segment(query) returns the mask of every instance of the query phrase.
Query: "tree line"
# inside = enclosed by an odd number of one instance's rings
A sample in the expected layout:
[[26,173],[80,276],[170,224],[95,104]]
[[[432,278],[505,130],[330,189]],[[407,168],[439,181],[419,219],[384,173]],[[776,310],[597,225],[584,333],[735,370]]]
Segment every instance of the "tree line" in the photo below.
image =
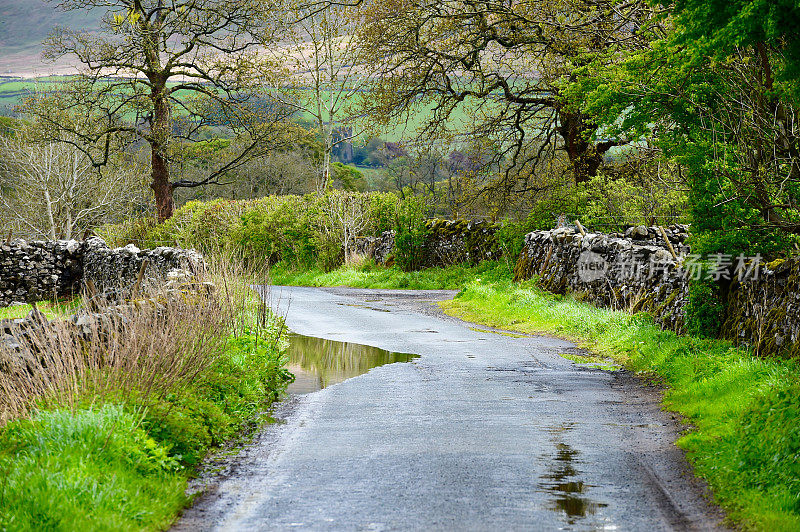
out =
[[[261,0],[65,0],[57,4],[66,11],[96,7],[108,10],[96,32],[55,29],[45,44],[48,57],[73,56],[82,66],[82,74],[63,87],[35,94],[21,109],[32,125],[26,134],[41,143],[58,143],[79,151],[87,167],[99,172],[135,150],[161,222],[171,216],[177,201],[220,195],[233,183],[249,183],[249,194],[369,187],[428,197],[432,213],[528,218],[532,225],[551,223],[555,213],[574,215],[615,229],[633,221],[691,221],[698,252],[787,251],[800,233],[798,115],[800,48],[800,7],[790,0],[683,0],[669,3],[640,0],[556,0],[552,2],[485,0],[356,0],[345,2],[268,2]],[[381,168],[380,179],[367,178],[335,161],[352,142],[359,157]],[[366,155],[358,144],[402,123],[415,134],[396,144],[382,142]]]

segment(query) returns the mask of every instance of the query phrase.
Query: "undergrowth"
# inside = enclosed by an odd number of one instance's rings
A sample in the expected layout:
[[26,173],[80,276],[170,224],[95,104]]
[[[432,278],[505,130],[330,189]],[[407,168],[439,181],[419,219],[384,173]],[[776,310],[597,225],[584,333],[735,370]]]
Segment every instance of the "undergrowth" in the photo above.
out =
[[570,298],[543,293],[530,282],[517,285],[507,281],[491,284],[472,282],[452,301],[441,303],[446,312],[466,320],[528,333],[554,333],[572,339],[595,352],[615,359],[631,370],[647,374],[666,384],[665,407],[683,415],[687,423],[685,434],[678,442],[694,466],[696,474],[708,481],[716,499],[728,512],[729,518],[741,528],[759,530],[799,530],[800,526],[800,387],[800,368],[796,362],[769,358],[756,358],[747,350],[723,341],[682,336],[660,329],[649,316],[597,308]]
[[68,329],[58,332],[56,340],[32,339],[39,347],[54,350],[65,363],[55,365],[50,358],[31,377],[26,371],[2,374],[0,454],[0,530],[159,530],[168,528],[177,513],[187,504],[186,485],[196,466],[207,453],[262,420],[271,403],[280,397],[293,377],[285,368],[286,358],[282,321],[268,313],[259,296],[248,287],[259,280],[227,274],[215,280],[218,292],[207,301],[172,306],[164,319],[149,314],[128,316],[128,329],[87,345],[71,341]]

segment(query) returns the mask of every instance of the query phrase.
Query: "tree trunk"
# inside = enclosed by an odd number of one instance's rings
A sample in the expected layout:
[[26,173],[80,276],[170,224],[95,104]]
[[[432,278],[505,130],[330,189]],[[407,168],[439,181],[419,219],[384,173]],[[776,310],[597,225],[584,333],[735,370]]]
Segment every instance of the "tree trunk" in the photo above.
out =
[[151,148],[151,172],[152,181],[150,186],[154,192],[159,224],[171,217],[174,211],[173,186],[170,181],[170,173],[166,153],[167,142],[171,133],[171,116],[169,104],[167,99],[165,82],[154,85],[152,97],[154,108],[151,136],[149,140]]
[[328,188],[330,181],[331,152],[331,149],[326,141],[325,149],[323,157],[322,180],[320,188],[320,192],[324,193]]
[[558,130],[563,140],[565,149],[572,167],[573,179],[576,184],[587,182],[590,178],[595,176],[603,161],[604,154],[610,146],[605,146],[609,143],[602,143],[597,146],[589,142],[588,137],[595,128],[593,124],[586,124],[582,116],[560,110]]
[[159,223],[163,222],[171,217],[174,211],[173,187],[170,181],[169,169],[167,163],[156,143],[151,143],[151,151],[152,181],[150,186],[154,193]]

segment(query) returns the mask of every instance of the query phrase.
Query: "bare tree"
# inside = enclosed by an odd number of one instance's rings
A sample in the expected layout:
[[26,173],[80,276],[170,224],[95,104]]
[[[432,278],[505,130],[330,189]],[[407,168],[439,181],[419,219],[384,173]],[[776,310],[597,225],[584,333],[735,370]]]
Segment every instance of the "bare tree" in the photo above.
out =
[[101,171],[94,167],[84,153],[68,143],[58,142],[35,143],[19,132],[14,138],[0,137],[0,172],[3,177],[3,186],[0,190],[0,204],[3,208],[4,218],[0,223],[21,234],[50,239],[71,239],[105,222],[114,221],[130,212],[131,208],[144,203],[145,189],[133,167],[121,163],[119,158]]
[[342,244],[345,261],[349,260],[355,238],[361,234],[370,222],[369,215],[369,195],[335,190],[329,190],[324,195],[321,203],[324,215],[321,220],[321,224],[324,231],[333,235],[337,235]]
[[357,63],[358,53],[355,35],[360,7],[332,4],[323,6],[317,2],[291,8],[286,17],[294,21],[284,36],[285,41],[279,46],[271,47],[272,56],[287,68],[293,76],[293,90],[282,93],[284,104],[312,118],[322,138],[323,149],[318,190],[323,192],[331,182],[331,154],[337,146],[350,141],[360,134],[359,125],[352,111],[355,98],[363,90],[366,78],[363,66]]
[[[274,80],[277,71],[259,55],[258,48],[280,32],[265,30],[266,13],[272,4],[257,0],[57,0],[58,6],[67,11],[91,8],[107,9],[98,33],[90,33],[57,28],[45,44],[46,57],[75,56],[82,66],[82,76],[56,93],[44,97],[30,109],[44,126],[44,132],[53,131],[55,140],[62,140],[64,131],[69,133],[68,139],[85,152],[94,165],[100,166],[108,162],[115,135],[145,141],[151,153],[151,184],[160,221],[170,217],[174,209],[173,191],[177,188],[188,188],[223,182],[228,171],[286,141],[282,122],[291,112],[264,91],[259,82],[266,77]],[[170,179],[170,164],[178,157],[186,143],[199,141],[198,132],[211,126],[247,141],[239,143],[240,149],[227,160],[198,179]]]

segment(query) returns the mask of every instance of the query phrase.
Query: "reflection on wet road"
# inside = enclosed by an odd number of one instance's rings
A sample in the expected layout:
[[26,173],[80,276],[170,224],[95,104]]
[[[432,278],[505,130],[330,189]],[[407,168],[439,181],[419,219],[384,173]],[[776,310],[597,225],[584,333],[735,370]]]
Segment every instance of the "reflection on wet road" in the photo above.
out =
[[593,500],[587,495],[592,486],[579,479],[581,472],[578,468],[580,463],[579,452],[563,441],[561,434],[572,429],[573,424],[565,424],[547,429],[555,446],[556,456],[547,456],[542,458],[550,463],[546,474],[542,476],[540,485],[543,490],[550,495],[552,504],[549,508],[555,512],[564,514],[568,524],[573,525],[582,518],[596,514],[598,510],[608,505]]
[[710,530],[720,522],[704,501],[701,490],[690,484],[685,458],[673,443],[680,433],[652,392],[647,392],[628,374],[584,367],[562,356],[577,347],[560,339],[504,333],[440,316],[430,301],[453,297],[456,293],[386,290],[283,288],[278,313],[285,314],[287,327],[300,334],[291,337],[291,369],[299,375],[291,397],[274,416],[284,422],[269,427],[242,453],[229,475],[178,523],[177,530],[313,530],[435,531],[536,530]]
[[365,373],[375,367],[398,362],[407,362],[419,356],[417,355],[391,352],[383,349],[356,343],[335,341],[290,332],[288,336],[289,343],[288,354],[290,360],[287,367],[295,376],[295,382],[288,387],[289,394],[303,394],[316,391]]

